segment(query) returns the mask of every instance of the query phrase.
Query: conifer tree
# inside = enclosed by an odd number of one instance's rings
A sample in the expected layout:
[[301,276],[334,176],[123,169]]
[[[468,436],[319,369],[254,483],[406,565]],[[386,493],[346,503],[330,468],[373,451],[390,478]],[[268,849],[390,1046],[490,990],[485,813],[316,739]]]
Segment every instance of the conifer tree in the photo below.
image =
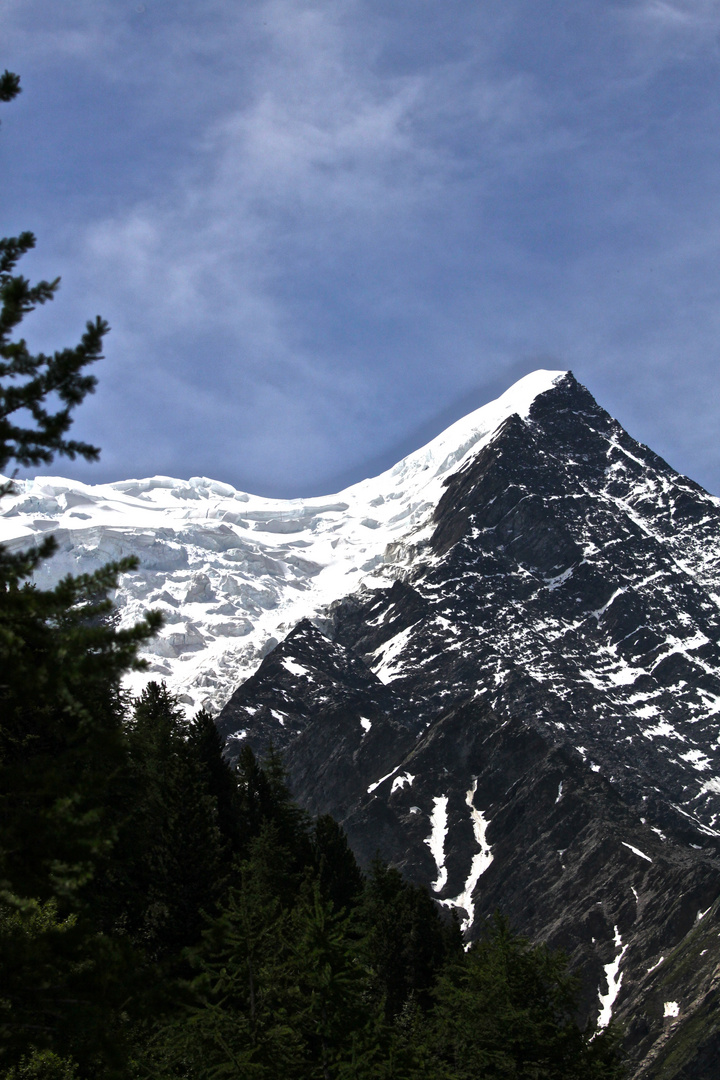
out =
[[220,831],[218,807],[207,768],[207,758],[197,740],[195,723],[186,721],[182,708],[164,684],[149,683],[138,698],[125,734],[128,760],[123,789],[123,821],[111,860],[95,888],[96,903],[103,908],[106,928],[122,925],[132,941],[156,959],[174,954],[199,940],[205,914],[211,915],[226,883],[231,848]]
[[217,727],[209,713],[203,709],[196,714],[187,729],[187,738],[189,746],[193,748],[194,757],[205,778],[208,793],[212,795],[216,803],[218,827],[233,853],[237,854],[240,850],[242,833],[240,818],[240,808],[237,777],[223,755],[223,742]]
[[317,881],[307,881],[291,918],[287,969],[284,974],[288,989],[294,998],[294,1026],[302,1034],[308,1057],[315,1066],[315,1074],[323,1080],[329,1080],[336,1075],[336,1066],[346,1058],[352,1042],[351,1035],[362,1031],[369,1010],[364,998],[364,972],[354,960],[347,918],[334,910],[331,904],[323,899]]
[[152,1075],[173,1077],[190,1076],[199,1080],[218,1080],[222,1077],[290,1078],[301,1076],[305,1056],[300,1034],[292,1020],[292,1011],[283,975],[287,957],[287,931],[292,903],[297,893],[298,880],[287,881],[290,852],[280,844],[277,826],[266,821],[250,845],[250,852],[220,914],[208,924],[201,944],[191,952],[196,975],[191,986],[194,1002],[183,1014],[171,1016],[159,1025],[145,1052],[144,1066]]
[[315,870],[322,896],[331,903],[336,911],[348,911],[356,905],[360,898],[363,888],[363,877],[343,830],[330,815],[321,815],[315,822],[311,837]]
[[[29,584],[33,572],[57,547],[51,536],[35,548],[16,554],[0,548],[0,979],[2,983],[0,1069],[12,1077],[70,1076],[77,1065],[86,1075],[103,1076],[116,1069],[122,1057],[120,1034],[125,952],[120,943],[100,935],[87,904],[87,887],[115,841],[118,825],[115,785],[125,760],[120,679],[129,668],[141,667],[136,648],[159,628],[160,616],[149,614],[135,627],[120,630],[112,625],[110,595],[121,573],[136,567],[136,559],[121,560],[90,575],[63,579],[54,589],[42,590]],[[97,448],[67,437],[74,410],[96,384],[85,368],[99,359],[107,325],[100,317],[89,323],[78,345],[49,354],[31,354],[24,339],[11,337],[25,316],[55,296],[60,280],[32,284],[14,272],[20,258],[35,246],[32,233],[0,240],[0,468],[49,464],[57,454],[95,460]],[[6,71],[0,78],[0,101],[9,102],[21,91],[18,76]],[[0,484],[0,498],[12,491],[12,481]]]
[[542,945],[535,946],[512,932],[506,919],[497,914],[485,928],[484,936],[443,973],[437,988],[431,1042],[440,1069],[445,1067],[456,1080],[505,1080],[510,1076],[522,1080],[618,1080],[624,1073],[617,1052],[617,1035],[613,1027],[600,1032],[582,1031],[575,1020],[578,981],[569,973],[566,958]]
[[451,927],[445,927],[436,906],[425,888],[408,883],[396,869],[376,859],[371,866],[361,903],[359,917],[364,928],[363,955],[370,972],[376,997],[384,1000],[387,1018],[395,1019],[407,1004],[413,1002],[426,1010],[431,1004],[430,993],[447,955],[459,946]]
[[[240,820],[246,841],[258,836],[265,823],[272,822],[277,831],[280,843],[288,850],[290,862],[287,868],[295,872],[310,864],[312,857],[309,817],[292,801],[286,782],[284,770],[280,757],[271,745],[263,762],[257,760],[250,746],[246,744],[242,747],[236,763]],[[241,841],[241,854],[247,854],[247,846],[243,849]]]
[[[108,597],[121,573],[138,565],[133,558],[110,564],[94,574],[64,579],[55,589],[41,590],[27,584],[41,561],[50,557],[57,546],[51,536],[34,549],[13,555],[0,547],[0,891],[8,898],[16,893],[41,899],[66,898],[91,876],[94,858],[112,841],[114,828],[102,806],[104,788],[121,753],[121,711],[118,695],[120,678],[129,668],[141,666],[136,656],[137,646],[156,631],[161,617],[151,614],[133,628],[118,630],[106,622],[112,606]],[[11,340],[12,333],[29,311],[53,298],[60,280],[33,285],[13,271],[19,258],[36,244],[31,233],[0,241],[0,471],[13,461],[24,466],[50,463],[56,454],[93,460],[99,453],[94,446],[66,438],[72,411],[96,385],[84,368],[99,359],[107,324],[99,317],[88,325],[79,345],[47,355],[30,353],[24,339]],[[0,101],[10,101],[20,92],[19,77],[7,71],[0,78]],[[61,407],[53,412],[48,409],[48,399],[58,400]]]
[[[22,319],[36,307],[52,300],[59,286],[60,278],[31,285],[26,278],[12,273],[20,258],[35,246],[35,236],[26,230],[20,236],[0,239],[0,473],[13,460],[24,466],[50,464],[56,454],[93,460],[98,458],[99,450],[90,444],[65,438],[72,423],[71,412],[96,385],[97,379],[83,370],[89,365],[101,358],[102,340],[110,328],[100,316],[88,324],[78,346],[57,351],[52,356],[30,353],[24,340],[11,341],[10,336]],[[0,77],[0,102],[10,102],[21,92],[19,76],[6,70]],[[48,399],[55,394],[62,406],[55,412],[48,411]],[[32,423],[17,423],[29,412]]]

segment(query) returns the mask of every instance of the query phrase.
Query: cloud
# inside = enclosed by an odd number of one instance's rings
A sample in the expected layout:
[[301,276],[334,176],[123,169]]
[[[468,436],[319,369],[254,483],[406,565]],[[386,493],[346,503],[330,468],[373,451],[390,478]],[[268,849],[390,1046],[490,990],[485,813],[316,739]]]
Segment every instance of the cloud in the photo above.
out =
[[55,64],[70,61],[82,61],[100,68],[118,46],[123,23],[122,5],[114,4],[107,0],[74,0],[73,6],[48,5],[42,0],[4,0],[0,6],[3,19],[5,46],[8,55],[20,55]]
[[655,64],[672,65],[685,61],[708,49],[715,50],[720,29],[720,0],[640,0],[628,6],[616,9],[622,21],[627,28],[632,42],[652,72]]
[[639,18],[671,30],[683,29],[716,28],[720,22],[720,3],[716,0],[643,0],[635,8],[634,15]]
[[[402,422],[396,406],[400,377],[409,393],[402,354],[384,366],[354,363],[355,351],[331,323],[349,308],[363,321],[414,317],[413,253],[452,210],[454,188],[461,204],[469,182],[463,174],[466,134],[486,140],[485,177],[473,176],[475,193],[499,171],[527,167],[527,159],[549,151],[528,81],[516,75],[486,78],[463,62],[411,74],[378,73],[372,62],[377,43],[353,20],[358,6],[275,0],[258,8],[263,47],[250,57],[238,101],[232,96],[192,138],[193,151],[165,189],[82,227],[76,256],[88,289],[102,302],[103,292],[122,308],[126,328],[156,339],[154,363],[164,372],[171,362],[172,343],[184,335],[209,338],[225,350],[226,362],[214,361],[209,373],[202,365],[173,364],[172,379],[200,414],[196,388],[211,378],[217,395],[236,399],[246,432],[263,444],[262,425],[281,416],[285,449],[297,439],[297,451],[316,468],[334,454],[338,438],[348,447],[368,420],[363,403],[386,400],[376,417],[376,428]],[[222,50],[241,48],[240,27],[234,40],[222,39]],[[348,260],[355,261],[356,282],[348,280]],[[343,423],[327,423],[327,413],[345,416]],[[325,434],[310,437],[313,426]]]
[[654,444],[674,421],[651,422],[671,408],[661,393],[680,354],[697,378],[671,401],[688,447],[702,425],[687,424],[688,410],[707,407],[697,399],[714,333],[716,120],[705,86],[717,3],[577,4],[561,26],[550,0],[514,0],[502,5],[376,5],[370,0],[259,0],[253,3],[80,0],[71,9],[46,0],[25,0],[5,6],[11,46],[28,65],[28,108],[38,87],[46,95],[34,131],[36,186],[31,209],[49,265],[65,273],[57,308],[75,318],[100,310],[114,325],[97,398],[82,411],[114,471],[206,472],[263,490],[321,489],[323,476],[345,474],[433,422],[447,422],[446,407],[535,365],[570,366],[615,409],[652,420],[642,433]]

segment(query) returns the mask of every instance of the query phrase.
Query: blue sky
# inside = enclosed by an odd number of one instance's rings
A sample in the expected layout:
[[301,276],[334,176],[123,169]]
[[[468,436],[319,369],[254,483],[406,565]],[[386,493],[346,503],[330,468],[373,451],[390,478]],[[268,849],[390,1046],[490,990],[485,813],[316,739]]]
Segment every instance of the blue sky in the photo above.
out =
[[52,471],[96,482],[157,473],[212,476],[255,493],[288,497],[325,493],[381,470],[536,367],[569,368],[632,433],[712,491],[720,494],[720,1],[708,0],[247,0],[0,0],[1,65],[21,74],[23,95],[2,108],[0,234],[33,229],[39,245],[22,265],[27,276],[63,277],[59,296],[22,326],[31,345],[48,349],[76,341],[87,317],[100,313],[112,323],[98,390],[78,411],[73,433],[103,447],[99,466],[57,460]]

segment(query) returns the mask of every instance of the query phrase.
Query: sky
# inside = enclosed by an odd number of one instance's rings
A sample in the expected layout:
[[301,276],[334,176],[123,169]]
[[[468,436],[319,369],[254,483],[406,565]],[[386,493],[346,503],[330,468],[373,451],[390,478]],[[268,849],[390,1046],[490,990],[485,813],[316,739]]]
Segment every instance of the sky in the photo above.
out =
[[111,324],[97,392],[78,409],[72,434],[103,448],[99,465],[57,459],[49,471],[95,483],[156,474],[212,477],[256,494],[287,498],[327,494],[386,468],[536,367],[569,369],[631,433],[714,493],[720,492],[720,0],[127,0],[0,0],[0,66],[20,74],[24,93],[0,110],[0,236],[33,230],[38,246],[20,265],[30,279],[62,277],[57,299],[29,316],[21,328],[31,347],[45,351],[76,343],[87,319],[101,313]]

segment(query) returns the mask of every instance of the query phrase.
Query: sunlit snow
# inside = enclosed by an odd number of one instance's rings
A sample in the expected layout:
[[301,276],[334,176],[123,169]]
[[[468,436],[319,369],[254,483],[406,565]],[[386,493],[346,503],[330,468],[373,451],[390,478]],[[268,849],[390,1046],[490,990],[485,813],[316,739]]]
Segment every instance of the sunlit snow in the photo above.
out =
[[643,735],[650,738],[667,736],[683,740],[684,738],[667,720],[663,719],[656,726],[643,730]]
[[411,786],[415,778],[411,773],[404,773],[395,777],[391,786],[391,794],[397,790],[401,789],[405,786]]
[[623,944],[617,924],[614,928],[614,940],[616,948],[620,950],[613,961],[604,966],[607,989],[605,995],[599,990],[600,1010],[597,1022],[598,1028],[603,1028],[608,1025],[612,1017],[612,1009],[621,987],[623,975],[619,970],[621,961],[627,950],[628,946]]
[[472,899],[475,888],[480,878],[493,861],[493,855],[489,844],[486,839],[486,832],[490,822],[485,819],[483,812],[476,809],[474,805],[474,798],[477,788],[477,778],[466,794],[466,804],[469,808],[475,840],[480,850],[473,856],[469,873],[464,885],[463,891],[456,897],[450,900],[443,901],[444,906],[459,908],[465,911],[466,915],[461,924],[461,930],[468,931],[474,922],[475,914],[474,904]]
[[681,760],[685,761],[692,765],[697,771],[705,771],[712,767],[712,763],[705,753],[698,749],[694,749],[680,755]]
[[282,662],[284,667],[292,674],[297,676],[306,675],[308,674],[306,668],[288,658],[283,658]]
[[434,892],[441,892],[447,881],[447,871],[445,867],[445,840],[447,832],[447,810],[448,796],[442,796],[433,798],[433,810],[430,817],[431,825],[431,835],[423,841],[428,846],[435,861],[438,873],[437,880],[430,885]]
[[371,666],[380,681],[387,684],[397,677],[402,667],[397,660],[405,647],[412,631],[411,626],[396,635],[378,649],[375,654],[375,661]]
[[400,767],[398,764],[391,772],[387,774],[382,777],[377,781],[368,786],[367,793],[370,794],[375,791],[378,787],[397,772]]
[[622,842],[623,846],[627,847],[629,849],[635,854],[645,860],[651,863],[653,862],[652,858],[633,845],[627,842]]

